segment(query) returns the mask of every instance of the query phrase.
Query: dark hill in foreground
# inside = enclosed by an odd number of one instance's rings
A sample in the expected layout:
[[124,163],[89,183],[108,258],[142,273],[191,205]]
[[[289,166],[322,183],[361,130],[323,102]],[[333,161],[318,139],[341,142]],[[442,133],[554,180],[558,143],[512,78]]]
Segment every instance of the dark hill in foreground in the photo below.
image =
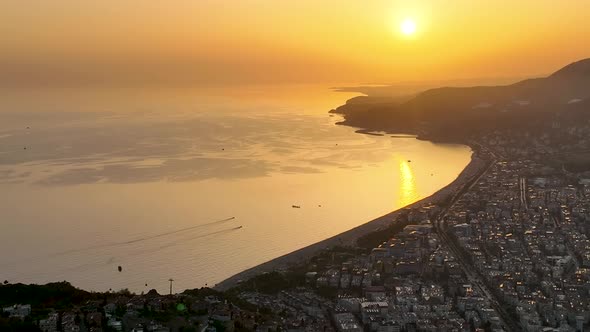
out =
[[538,124],[547,122],[557,116],[571,117],[575,114],[575,121],[585,121],[589,119],[587,111],[590,97],[590,59],[585,59],[566,66],[548,77],[526,80],[510,85],[502,86],[446,87],[427,90],[406,101],[385,98],[361,97],[354,98],[332,112],[342,114],[345,118],[343,124],[365,129],[399,133],[418,134],[425,137],[450,141],[461,140],[474,133],[495,128],[519,128],[534,127]]

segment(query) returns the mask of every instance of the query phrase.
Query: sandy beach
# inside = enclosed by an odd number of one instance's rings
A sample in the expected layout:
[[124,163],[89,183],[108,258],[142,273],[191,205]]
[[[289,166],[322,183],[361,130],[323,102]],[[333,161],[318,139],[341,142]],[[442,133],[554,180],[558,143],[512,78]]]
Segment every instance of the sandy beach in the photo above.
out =
[[339,245],[354,245],[357,239],[367,234],[388,226],[402,210],[410,208],[415,208],[439,202],[451,197],[475,176],[487,163],[474,152],[469,163],[453,182],[442,188],[430,196],[382,216],[342,233],[276,258],[269,261],[248,269],[230,277],[215,285],[215,290],[224,291],[233,287],[241,280],[246,280],[254,276],[267,272],[283,269],[295,264],[305,262],[322,250]]

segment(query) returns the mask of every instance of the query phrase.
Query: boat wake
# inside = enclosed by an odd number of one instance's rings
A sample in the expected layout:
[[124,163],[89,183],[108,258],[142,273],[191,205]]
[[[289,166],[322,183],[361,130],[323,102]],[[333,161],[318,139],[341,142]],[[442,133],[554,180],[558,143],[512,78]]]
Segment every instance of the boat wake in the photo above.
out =
[[[132,252],[125,256],[139,256],[148,254],[179,245],[183,244],[190,241],[202,238],[226,233],[230,233],[243,228],[243,226],[239,226],[215,231],[195,236],[187,237],[173,241],[155,248],[148,249]],[[102,265],[95,262],[91,263],[87,263],[78,265],[68,268],[63,271],[67,272],[81,272],[96,268],[96,267]],[[116,259],[115,257],[110,257],[103,265],[111,265],[115,263]]]
[[164,237],[176,234],[190,231],[196,229],[203,228],[216,225],[221,224],[232,221],[236,219],[234,216],[229,218],[223,219],[203,224],[201,224],[184,228],[152,235],[144,237],[136,238],[131,240],[91,246],[87,247],[68,250],[52,254],[51,257],[64,255],[79,252],[90,250],[98,249],[102,249],[111,247],[122,246],[138,243]]
[[243,228],[243,226],[237,226],[239,227],[234,227],[220,230],[199,235],[195,236],[188,237],[171,242],[153,249],[143,251],[138,254],[144,254],[159,251],[171,247],[178,245],[183,244],[190,241],[202,238],[220,234],[229,233]]

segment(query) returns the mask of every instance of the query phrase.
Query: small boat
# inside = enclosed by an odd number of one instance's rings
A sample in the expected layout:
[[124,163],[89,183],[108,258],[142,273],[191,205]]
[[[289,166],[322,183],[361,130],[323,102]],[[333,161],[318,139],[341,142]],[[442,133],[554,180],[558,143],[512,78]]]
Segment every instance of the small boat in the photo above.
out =
[[122,270],[122,266],[118,266],[118,271],[121,272]]
[[242,228],[244,227],[240,225],[240,226],[234,228],[232,229],[237,230]]
[[298,205],[292,205],[292,208],[302,208]]
[[410,163],[412,161],[408,159],[407,162]]

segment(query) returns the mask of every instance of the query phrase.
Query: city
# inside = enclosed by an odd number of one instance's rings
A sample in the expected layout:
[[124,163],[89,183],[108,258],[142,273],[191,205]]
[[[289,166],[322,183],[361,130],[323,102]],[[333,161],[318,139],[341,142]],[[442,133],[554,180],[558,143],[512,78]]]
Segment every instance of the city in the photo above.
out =
[[303,263],[264,273],[223,292],[205,288],[172,295],[160,295],[153,291],[147,294],[135,295],[125,292],[86,295],[96,298],[64,310],[46,310],[44,319],[31,320],[36,305],[28,303],[16,303],[3,309],[3,314],[10,319],[28,320],[43,331],[243,331],[492,331],[583,331],[590,321],[590,243],[588,239],[590,211],[590,173],[580,167],[579,159],[590,149],[590,142],[585,139],[590,132],[590,125],[557,117],[541,130],[492,131],[470,138],[476,169],[461,186],[454,186],[442,200],[428,200],[401,210],[387,229],[380,229],[359,238],[355,244],[329,247]]
[[273,0],[186,1],[55,0],[49,1],[0,1],[0,299],[0,332],[590,332],[590,41],[590,1],[404,0],[277,1]]

